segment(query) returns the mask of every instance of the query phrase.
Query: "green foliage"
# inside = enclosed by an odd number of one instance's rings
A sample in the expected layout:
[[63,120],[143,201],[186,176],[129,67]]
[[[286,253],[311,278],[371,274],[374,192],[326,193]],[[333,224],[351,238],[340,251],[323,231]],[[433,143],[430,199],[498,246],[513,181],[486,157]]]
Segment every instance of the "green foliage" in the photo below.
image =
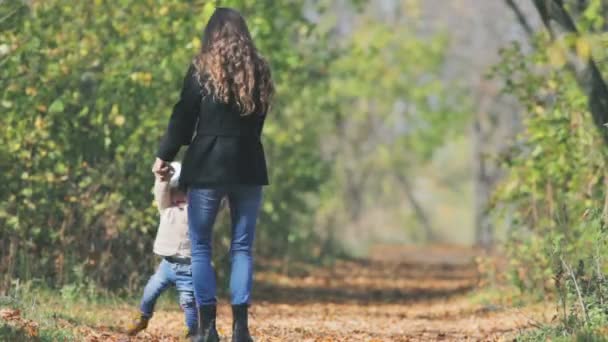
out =
[[[524,120],[525,130],[505,162],[510,173],[496,195],[497,206],[509,215],[516,230],[512,239],[514,253],[533,259],[520,261],[526,267],[536,265],[541,268],[533,272],[525,272],[525,287],[532,289],[546,289],[545,281],[552,261],[546,249],[551,249],[556,235],[568,244],[580,241],[582,231],[588,224],[582,218],[587,211],[603,206],[606,191],[605,180],[606,150],[594,127],[586,108],[586,99],[573,78],[568,72],[537,67],[548,63],[547,51],[539,48],[536,53],[525,57],[516,46],[503,52],[504,62],[495,70],[507,81],[505,90],[517,96],[527,110]],[[537,44],[547,43],[541,39]]]
[[[608,241],[606,235],[608,228],[605,223],[600,211],[589,213],[586,221],[586,226],[574,243],[564,243],[562,235],[554,236],[554,249],[552,253],[555,257],[555,271],[554,282],[558,293],[560,313],[560,324],[557,328],[565,334],[584,332],[592,333],[608,325],[608,310],[605,304],[608,297],[608,281],[605,277],[606,267],[605,256],[608,251]],[[576,266],[570,262],[578,260]]]
[[[503,159],[508,175],[495,195],[495,212],[510,220],[508,251],[511,261],[511,280],[522,292],[535,293],[540,298],[551,296],[557,297],[560,316],[557,324],[525,335],[522,340],[554,339],[561,340],[599,341],[600,331],[608,322],[608,314],[605,303],[608,293],[605,275],[608,271],[608,264],[604,257],[608,251],[605,222],[608,214],[608,176],[607,171],[608,151],[588,110],[587,99],[571,71],[565,67],[567,46],[574,47],[583,62],[593,54],[597,46],[591,38],[569,37],[552,43],[546,35],[540,35],[535,39],[533,52],[525,55],[517,44],[502,51],[502,62],[494,69],[494,75],[505,82],[504,90],[517,98],[525,108],[523,120],[524,130],[515,143],[510,154]],[[591,13],[598,2],[592,2],[579,18],[579,26],[583,28],[582,37],[591,37],[599,19]]]
[[[150,190],[153,181],[150,169],[159,139],[164,129],[188,64],[197,51],[202,27],[215,7],[211,1],[122,1],[118,3],[102,0],[79,2],[53,0],[30,3],[6,2],[1,3],[0,62],[3,72],[0,78],[1,135],[0,172],[0,234],[3,274],[23,279],[48,278],[59,285],[80,282],[83,274],[96,284],[129,290],[138,284],[154,259],[150,252],[157,221]],[[310,129],[322,115],[317,98],[325,92],[326,77],[320,71],[327,56],[323,49],[324,33],[312,30],[312,25],[301,16],[303,2],[276,3],[243,0],[222,2],[240,9],[246,15],[260,49],[270,61],[279,93],[265,135],[272,183],[281,185],[268,187],[258,235],[259,254],[283,253],[290,243],[311,240],[310,230],[302,223],[312,210],[304,198],[308,193],[315,192],[325,175],[326,164],[319,159],[318,131]]]
[[332,163],[332,182],[325,183],[321,193],[322,202],[318,212],[318,221],[327,234],[326,249],[336,249],[332,235],[337,227],[356,225],[364,212],[371,209],[382,208],[384,216],[388,216],[388,220],[402,221],[403,211],[403,186],[398,179],[416,166],[429,160],[435,150],[461,132],[465,124],[468,107],[463,95],[456,84],[442,80],[441,71],[445,61],[447,38],[441,34],[435,34],[424,38],[418,37],[412,26],[416,18],[398,19],[385,23],[364,12],[359,14],[351,38],[340,43],[340,53],[329,66],[331,76],[329,81],[327,114],[331,119],[329,128],[332,134],[324,140],[323,150]]

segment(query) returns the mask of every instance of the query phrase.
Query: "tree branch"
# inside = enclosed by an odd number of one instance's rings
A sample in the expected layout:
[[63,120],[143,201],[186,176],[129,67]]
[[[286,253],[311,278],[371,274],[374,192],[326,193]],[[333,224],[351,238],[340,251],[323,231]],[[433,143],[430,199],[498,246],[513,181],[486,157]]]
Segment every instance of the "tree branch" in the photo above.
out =
[[590,320],[585,304],[584,300],[575,275],[570,266],[566,263],[562,257],[560,257],[561,262],[562,262],[564,267],[570,276],[575,286],[580,307],[584,315],[583,317],[584,319],[585,324],[588,324],[589,320]]
[[[588,106],[593,118],[594,122],[606,144],[608,144],[608,128],[605,126],[608,122],[608,86],[602,76],[593,57],[590,56],[586,62],[586,67],[582,70],[578,70],[576,61],[570,60],[568,64],[569,68],[575,73],[579,84],[588,97]],[[579,34],[575,24],[572,18],[563,5],[562,1],[554,0],[533,0],[535,6],[541,17],[545,26],[554,40],[560,32],[551,24],[556,23],[558,28],[564,32],[578,36]]]
[[505,1],[507,5],[514,13],[518,21],[525,32],[527,34],[528,38],[532,38],[534,34],[534,30],[533,29],[527,20],[525,16],[517,4],[514,0],[505,0]]

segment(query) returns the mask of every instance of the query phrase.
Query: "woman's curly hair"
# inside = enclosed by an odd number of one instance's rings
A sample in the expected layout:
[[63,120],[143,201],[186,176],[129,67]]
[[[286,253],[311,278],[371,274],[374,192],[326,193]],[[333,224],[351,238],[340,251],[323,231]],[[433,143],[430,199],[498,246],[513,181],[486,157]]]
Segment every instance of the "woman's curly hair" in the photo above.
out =
[[217,8],[206,26],[203,37],[201,51],[194,61],[199,80],[206,94],[223,103],[232,103],[236,104],[242,115],[257,114],[264,115],[268,112],[274,89],[269,65],[266,61],[258,52],[252,39],[244,19],[236,10],[225,8]]

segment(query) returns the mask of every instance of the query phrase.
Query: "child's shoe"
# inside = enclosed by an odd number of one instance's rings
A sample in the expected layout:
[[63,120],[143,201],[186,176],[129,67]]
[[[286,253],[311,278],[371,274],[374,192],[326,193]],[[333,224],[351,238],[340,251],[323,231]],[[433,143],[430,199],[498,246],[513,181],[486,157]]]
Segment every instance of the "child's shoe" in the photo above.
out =
[[133,320],[127,329],[127,334],[130,336],[134,336],[136,335],[147,328],[149,320],[149,317],[147,317],[141,314],[138,314]]
[[187,341],[191,341],[196,335],[196,329],[193,329],[185,328],[185,338]]

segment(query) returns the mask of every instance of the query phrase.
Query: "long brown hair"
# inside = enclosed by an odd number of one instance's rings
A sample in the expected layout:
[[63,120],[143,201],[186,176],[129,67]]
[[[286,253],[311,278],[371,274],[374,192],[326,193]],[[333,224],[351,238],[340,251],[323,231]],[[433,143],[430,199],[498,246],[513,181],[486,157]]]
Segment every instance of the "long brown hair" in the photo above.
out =
[[218,7],[209,20],[203,34],[200,54],[195,58],[194,62],[202,86],[206,94],[223,103],[235,103],[243,115],[255,114],[265,115],[269,108],[274,89],[269,65],[263,57],[258,53],[246,23],[244,19],[238,11],[228,8]]

